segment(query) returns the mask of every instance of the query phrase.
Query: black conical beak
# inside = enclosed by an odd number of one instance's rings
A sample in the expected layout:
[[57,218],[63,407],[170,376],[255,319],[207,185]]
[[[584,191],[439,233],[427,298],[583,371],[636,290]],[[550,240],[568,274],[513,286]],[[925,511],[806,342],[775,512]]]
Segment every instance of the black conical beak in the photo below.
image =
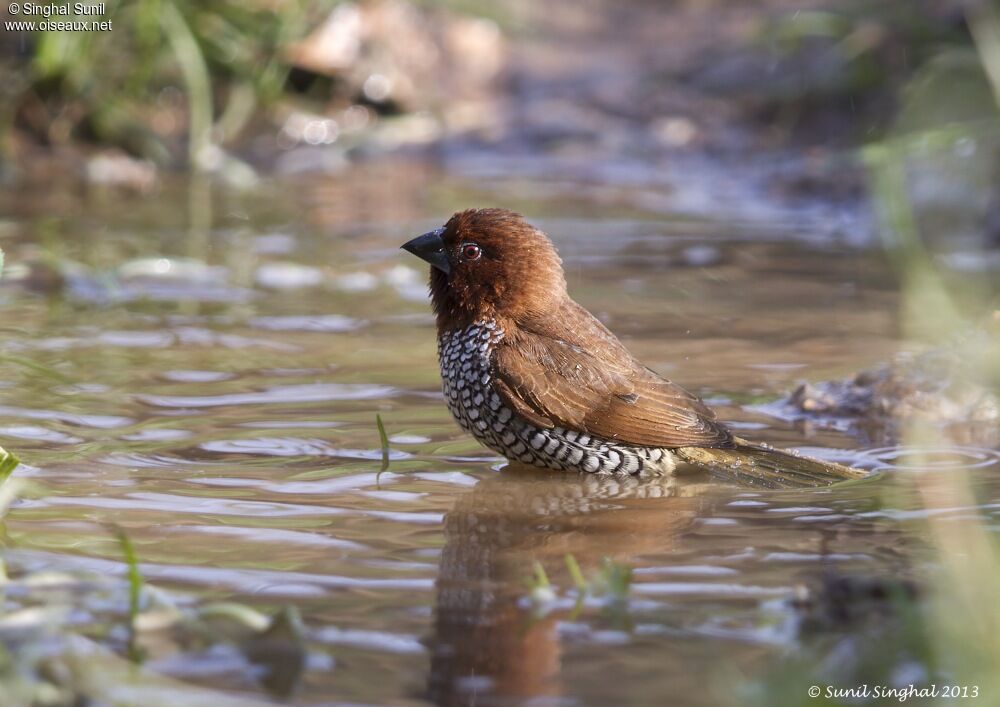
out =
[[442,238],[443,227],[436,230],[426,233],[411,240],[401,246],[401,248],[415,255],[446,274],[450,273],[450,267]]

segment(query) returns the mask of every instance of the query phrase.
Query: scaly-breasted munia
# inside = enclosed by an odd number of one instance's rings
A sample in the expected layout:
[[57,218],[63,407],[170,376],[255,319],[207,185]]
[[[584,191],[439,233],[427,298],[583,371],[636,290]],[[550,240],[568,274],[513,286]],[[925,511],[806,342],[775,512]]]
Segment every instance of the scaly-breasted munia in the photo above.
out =
[[861,471],[754,444],[736,437],[700,399],[641,364],[607,328],[568,295],[560,258],[548,237],[517,214],[503,209],[471,209],[454,214],[445,226],[407,242],[401,247],[430,263],[430,292],[437,323],[439,360],[446,403],[460,425],[488,447],[513,461],[556,470],[623,475],[671,474],[679,464],[690,464],[766,486],[826,483],[865,475]]

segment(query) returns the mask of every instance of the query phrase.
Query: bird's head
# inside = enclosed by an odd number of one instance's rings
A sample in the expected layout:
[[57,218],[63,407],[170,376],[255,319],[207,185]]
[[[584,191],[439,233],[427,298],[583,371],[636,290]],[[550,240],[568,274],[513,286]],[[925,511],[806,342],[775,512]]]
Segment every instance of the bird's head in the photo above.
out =
[[549,238],[541,231],[527,223],[522,216],[506,209],[489,208],[465,210],[454,214],[443,227],[420,236],[401,246],[431,264],[430,291],[440,330],[446,330],[466,325],[478,319],[500,318],[518,320],[543,315],[554,310],[566,295],[566,285],[559,256]]

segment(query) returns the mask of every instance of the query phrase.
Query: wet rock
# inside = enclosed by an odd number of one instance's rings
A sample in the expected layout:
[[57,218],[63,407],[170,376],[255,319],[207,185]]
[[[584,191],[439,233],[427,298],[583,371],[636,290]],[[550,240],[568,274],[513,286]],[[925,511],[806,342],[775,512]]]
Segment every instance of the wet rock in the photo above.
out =
[[407,300],[420,302],[426,300],[429,295],[426,283],[426,276],[422,273],[406,266],[396,266],[383,273],[382,279],[386,284],[395,289],[399,296]]
[[334,101],[372,105],[383,112],[413,112],[439,107],[447,110],[467,100],[477,100],[485,97],[505,65],[505,44],[497,25],[489,19],[464,17],[426,8],[401,0],[377,0],[371,2],[338,4],[319,28],[304,39],[288,47],[285,53],[287,59],[298,71],[335,80]]
[[650,126],[651,132],[655,138],[665,145],[671,147],[685,147],[691,145],[697,138],[699,134],[698,127],[694,121],[682,116],[668,116],[654,119]]
[[303,331],[333,333],[343,333],[353,331],[363,326],[365,322],[350,317],[334,314],[314,315],[260,316],[251,318],[248,323],[250,327],[274,331]]
[[250,660],[265,669],[259,679],[263,686],[274,695],[283,697],[293,694],[298,687],[306,665],[307,649],[302,621],[297,610],[291,606],[286,606],[272,617],[267,628],[241,644],[241,648]]
[[322,269],[291,262],[274,262],[260,265],[255,274],[255,281],[258,286],[274,290],[289,290],[319,286],[323,283],[325,278]]
[[16,262],[8,263],[1,285],[44,296],[61,296],[73,301],[102,305],[138,300],[165,301],[199,300],[209,302],[226,302],[245,301],[252,296],[252,291],[228,284],[229,272],[226,267],[210,265],[198,259],[165,257],[140,258],[126,261],[113,270],[99,270],[74,261],[55,259],[28,249]]
[[378,284],[378,278],[374,275],[370,273],[362,271],[357,271],[341,275],[336,278],[334,282],[336,288],[345,292],[363,292],[370,291],[376,288]]
[[197,164],[200,169],[217,177],[229,186],[238,189],[251,189],[258,184],[259,178],[255,169],[248,163],[227,151],[217,145],[211,144],[204,147],[196,157]]
[[722,262],[722,251],[717,247],[709,245],[694,245],[684,248],[681,252],[681,262],[685,265],[692,267],[708,267],[716,265]]
[[807,420],[822,426],[851,429],[875,443],[895,445],[908,427],[914,424],[928,424],[941,430],[946,437],[956,444],[1000,445],[1000,399],[996,391],[985,388],[973,379],[963,352],[957,349],[935,349],[917,355],[901,354],[894,361],[859,373],[852,378],[816,383],[803,383],[786,399],[771,405],[759,406],[760,410],[788,420]]
[[283,176],[313,173],[337,173],[346,167],[348,163],[343,150],[338,147],[325,146],[320,148],[314,147],[302,147],[289,150],[278,157],[275,163],[275,171]]
[[801,586],[791,604],[802,616],[802,630],[809,631],[837,629],[848,627],[861,621],[869,621],[878,617],[892,617],[921,595],[918,587],[913,581],[873,576],[861,576],[831,573],[810,584]]
[[106,305],[117,297],[116,287],[107,277],[103,277],[84,264],[68,260],[57,260],[39,252],[29,251],[21,255],[16,262],[8,262],[0,285],[15,288],[38,295],[49,296],[64,296],[73,300]]
[[228,276],[225,268],[217,266],[211,266],[197,259],[184,258],[155,257],[134,259],[124,263],[117,268],[117,276],[125,282],[147,280],[179,280],[191,282],[208,282]]
[[158,175],[156,167],[151,161],[134,158],[119,150],[108,150],[92,157],[86,162],[85,172],[87,181],[91,184],[102,186],[122,188],[140,193],[148,193],[157,185]]
[[249,299],[252,293],[248,290],[230,285],[228,268],[221,266],[214,266],[194,258],[153,257],[130,260],[122,264],[116,269],[114,276],[119,286],[118,296],[124,300],[178,301],[195,300],[210,302],[235,302]]
[[257,254],[266,255],[286,255],[294,251],[297,245],[297,240],[295,236],[285,233],[271,233],[255,236],[253,240],[253,252]]

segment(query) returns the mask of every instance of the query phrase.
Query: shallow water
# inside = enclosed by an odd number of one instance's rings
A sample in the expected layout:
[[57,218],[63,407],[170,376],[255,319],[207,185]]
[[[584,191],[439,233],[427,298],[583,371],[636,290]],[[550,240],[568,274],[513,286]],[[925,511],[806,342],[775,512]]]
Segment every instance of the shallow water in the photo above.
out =
[[[126,527],[137,548],[145,578],[154,586],[273,607],[292,602],[304,613],[312,654],[296,703],[490,703],[531,696],[595,705],[672,693],[691,705],[726,702],[737,675],[758,673],[797,645],[797,617],[788,601],[800,586],[833,571],[898,578],[930,556],[919,531],[922,502],[896,475],[971,469],[979,505],[943,507],[937,512],[958,524],[982,516],[997,526],[998,456],[993,450],[939,450],[926,468],[895,449],[867,450],[845,433],[790,426],[744,407],[776,399],[800,381],[840,377],[885,359],[903,344],[896,339],[897,286],[879,255],[811,219],[809,211],[770,205],[758,219],[742,210],[670,211],[670,191],[647,183],[655,208],[642,208],[632,194],[558,174],[505,179],[459,166],[444,174],[418,161],[367,165],[328,177],[272,183],[256,194],[210,193],[207,184],[169,185],[153,200],[55,190],[45,195],[4,194],[0,240],[10,266],[34,262],[32,271],[0,289],[6,361],[0,381],[0,442],[26,460],[19,474],[37,484],[7,517],[8,561],[16,571],[69,568],[123,576],[125,568],[107,522]],[[500,202],[519,207],[550,233],[564,256],[571,291],[654,369],[707,398],[743,436],[889,471],[879,478],[831,488],[764,493],[701,478],[615,481],[507,469],[454,425],[441,399],[423,269],[397,246],[462,207]],[[624,616],[594,601],[577,614],[559,602],[540,618],[526,604],[533,561],[540,561],[557,587],[570,588],[567,553],[590,575],[605,558],[634,567],[635,580]],[[260,697],[261,689],[237,664],[166,652],[152,656],[151,667],[187,680]],[[392,447],[388,472],[381,473],[375,413],[381,413]]]

